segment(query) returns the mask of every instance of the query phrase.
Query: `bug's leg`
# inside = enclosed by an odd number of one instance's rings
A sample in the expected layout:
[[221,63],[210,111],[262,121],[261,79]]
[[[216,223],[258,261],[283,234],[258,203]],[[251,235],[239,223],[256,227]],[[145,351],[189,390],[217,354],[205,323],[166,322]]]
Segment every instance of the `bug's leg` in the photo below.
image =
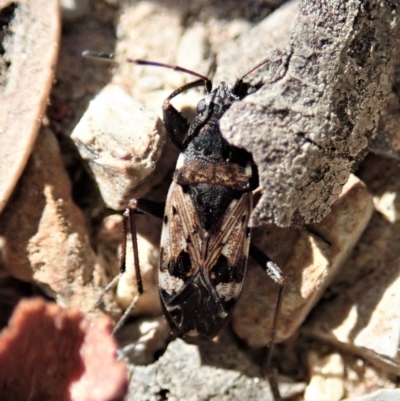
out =
[[131,199],[127,207],[133,209],[135,214],[139,214],[143,213],[149,215],[162,219],[164,215],[165,202],[157,202],[145,199]]
[[128,219],[129,223],[131,236],[135,270],[137,286],[137,293],[128,307],[113,329],[113,334],[118,331],[125,322],[134,308],[139,298],[143,292],[143,285],[141,275],[139,260],[137,240],[137,233],[135,219],[135,214],[146,213],[162,219],[164,211],[165,204],[142,199],[131,199],[123,214],[123,227],[122,246],[120,262],[120,272],[105,288],[102,295],[98,301],[97,305],[101,302],[106,292],[107,292],[114,287],[126,270],[126,250],[128,230]]
[[328,247],[332,247],[332,242],[328,240],[328,239],[315,229],[313,225],[308,225],[304,226],[304,229],[313,236],[323,241]]
[[189,124],[179,111],[175,109],[175,108],[170,102],[174,97],[187,90],[204,85],[205,82],[207,88],[207,83],[204,79],[200,79],[182,86],[170,94],[165,100],[162,107],[163,111],[163,118],[166,130],[171,140],[178,149],[182,150],[182,144],[188,130]]
[[282,304],[284,287],[285,285],[285,278],[278,266],[269,259],[263,252],[253,245],[250,245],[250,249],[249,254],[262,268],[266,268],[267,273],[280,287],[275,308],[273,320],[267,352],[264,364],[264,371],[267,373],[272,393],[275,401],[281,400],[281,398],[276,378],[276,374],[273,370],[271,373],[271,362],[277,327]]

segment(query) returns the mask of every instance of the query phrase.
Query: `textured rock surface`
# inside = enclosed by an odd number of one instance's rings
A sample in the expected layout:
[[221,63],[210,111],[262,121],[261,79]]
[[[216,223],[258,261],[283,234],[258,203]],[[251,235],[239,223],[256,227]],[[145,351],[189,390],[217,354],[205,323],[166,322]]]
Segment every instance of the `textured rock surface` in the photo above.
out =
[[386,110],[383,111],[379,124],[377,135],[370,144],[370,150],[375,153],[388,157],[399,159],[400,157],[400,110],[400,88],[398,84],[400,73],[400,51],[397,51],[394,55],[395,74],[394,72],[395,80],[394,84],[392,87],[392,91],[388,98]]
[[[149,366],[132,366],[131,374],[130,400],[140,401],[144,400],[155,401],[163,395],[169,400],[178,400],[197,401],[215,398],[222,401],[237,401],[247,399],[265,401],[272,400],[268,383],[262,378],[260,369],[249,361],[232,342],[230,338],[223,338],[220,344],[211,343],[199,348],[196,346],[187,344],[180,340],[176,340],[170,343],[165,353],[156,363]],[[288,384],[283,381],[280,387],[282,395],[292,395],[302,391],[304,387],[302,383],[294,384]]]
[[[367,152],[369,139],[376,135],[380,114],[386,108],[394,76],[395,55],[399,46],[400,30],[398,4],[396,0],[385,2],[372,0],[367,2],[326,0],[317,2],[301,1],[293,31],[286,33],[287,44],[283,50],[278,52],[272,49],[268,40],[263,44],[262,39],[255,46],[251,46],[252,33],[242,35],[237,46],[236,42],[222,50],[231,54],[229,70],[242,71],[249,58],[270,56],[271,61],[268,74],[264,68],[251,77],[252,84],[262,86],[256,93],[233,105],[221,121],[222,132],[228,140],[251,151],[259,169],[261,186],[266,190],[253,215],[252,225],[272,222],[283,227],[292,225],[316,222],[328,214],[331,205],[338,196],[350,173]],[[268,23],[255,27],[257,38],[270,37]],[[264,45],[265,52],[259,56],[259,47]]]

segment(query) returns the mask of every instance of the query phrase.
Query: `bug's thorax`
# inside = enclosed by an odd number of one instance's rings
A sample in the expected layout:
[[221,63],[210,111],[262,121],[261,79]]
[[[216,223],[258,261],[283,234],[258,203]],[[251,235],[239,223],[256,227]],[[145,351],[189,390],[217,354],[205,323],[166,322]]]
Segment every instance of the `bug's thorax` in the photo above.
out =
[[183,150],[179,157],[176,167],[175,176],[176,182],[181,185],[191,185],[205,183],[212,185],[222,185],[237,190],[244,191],[249,190],[249,183],[253,174],[252,167],[252,160],[250,154],[246,151],[229,144],[222,136],[219,124],[220,119],[233,103],[240,99],[228,87],[223,81],[220,85],[198,103],[197,108],[198,115],[190,125],[187,135],[183,144]]

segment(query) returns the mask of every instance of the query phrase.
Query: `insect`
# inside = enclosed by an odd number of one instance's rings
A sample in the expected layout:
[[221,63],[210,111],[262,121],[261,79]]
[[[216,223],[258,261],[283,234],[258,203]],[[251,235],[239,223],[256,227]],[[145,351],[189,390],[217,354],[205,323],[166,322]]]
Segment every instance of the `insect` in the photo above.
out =
[[[172,92],[163,103],[163,117],[167,133],[180,152],[172,183],[169,189],[165,205],[142,199],[131,199],[124,215],[124,240],[121,261],[121,273],[105,289],[109,289],[125,270],[125,250],[128,222],[131,227],[135,265],[139,296],[143,292],[136,239],[135,213],[142,212],[163,218],[158,279],[159,293],[164,313],[173,334],[190,343],[197,343],[214,338],[228,321],[240,297],[245,277],[248,255],[252,256],[280,286],[277,298],[266,366],[269,367],[277,322],[281,306],[285,280],[279,268],[260,250],[250,244],[250,230],[248,223],[253,207],[253,192],[258,186],[257,170],[250,153],[229,143],[223,138],[219,126],[219,121],[232,104],[244,97],[242,89],[244,78],[267,63],[266,58],[237,80],[231,90],[224,81],[213,90],[211,80],[205,76],[178,66],[143,60],[127,60],[132,63],[173,69],[198,77],[196,81],[187,84]],[[171,104],[171,100],[182,92],[201,85],[205,86],[206,96],[197,103],[197,115],[190,124]],[[85,52],[85,56],[109,59],[109,54]],[[120,322],[128,316],[136,301],[135,299]]]

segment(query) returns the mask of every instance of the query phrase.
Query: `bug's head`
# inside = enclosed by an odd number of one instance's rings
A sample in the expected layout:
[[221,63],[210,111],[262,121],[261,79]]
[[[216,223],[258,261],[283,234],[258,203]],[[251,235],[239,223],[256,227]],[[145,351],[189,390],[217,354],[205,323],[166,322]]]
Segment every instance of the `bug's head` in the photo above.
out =
[[202,99],[198,103],[196,109],[197,112],[200,117],[219,120],[222,116],[229,108],[235,101],[239,100],[239,97],[235,95],[225,82],[221,82],[216,88],[209,93]]

